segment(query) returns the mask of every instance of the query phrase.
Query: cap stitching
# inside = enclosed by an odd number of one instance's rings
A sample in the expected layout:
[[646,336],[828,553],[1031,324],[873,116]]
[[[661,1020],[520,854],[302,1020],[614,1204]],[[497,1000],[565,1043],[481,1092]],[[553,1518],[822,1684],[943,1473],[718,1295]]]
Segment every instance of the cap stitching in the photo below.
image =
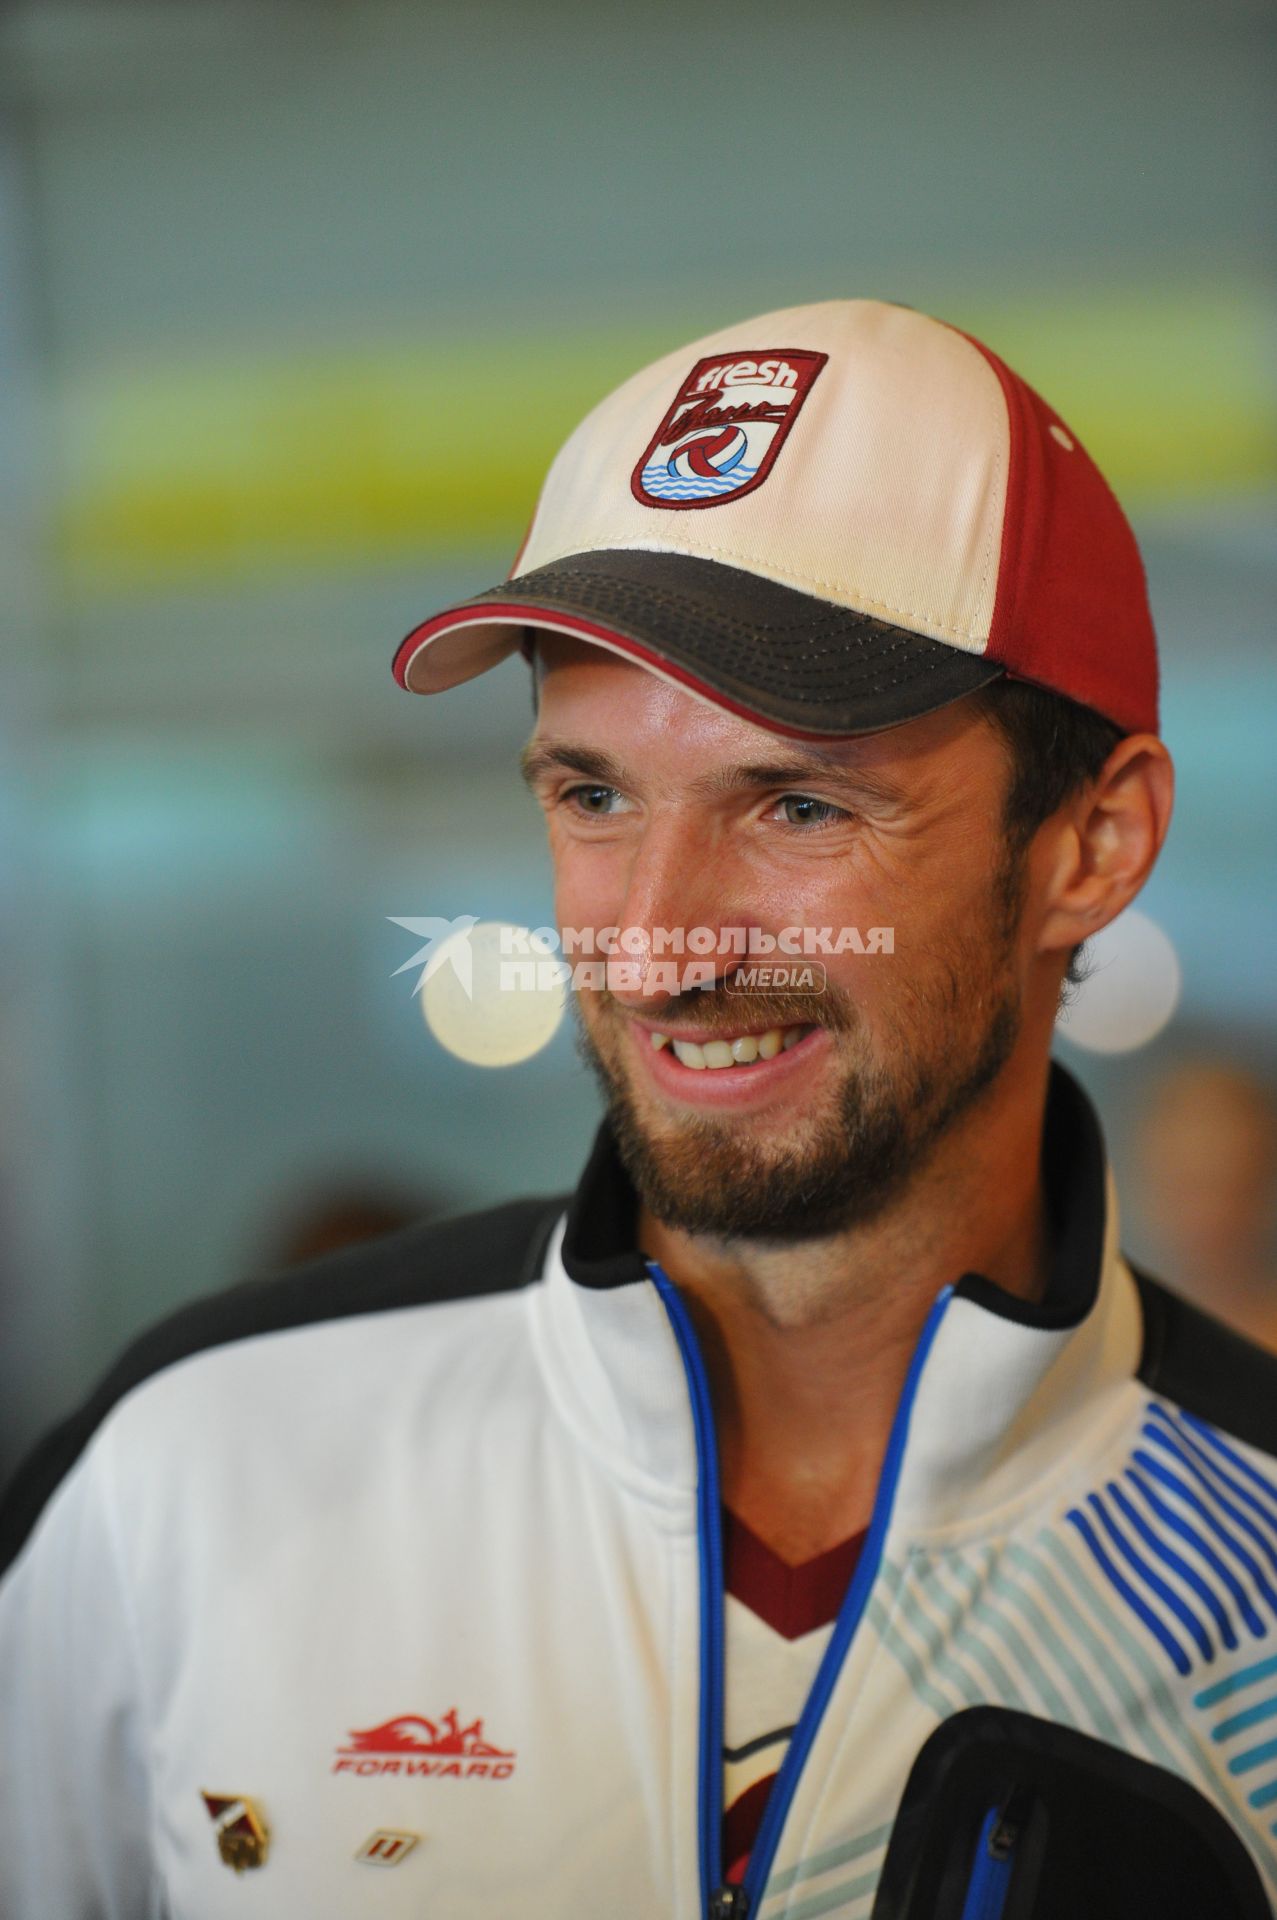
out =
[[[890,642],[884,654],[858,663],[860,677],[873,691],[904,687],[937,671],[948,663],[943,657],[908,660],[907,670],[884,675],[883,668],[889,664],[886,653],[908,654],[907,642],[911,637],[926,640],[927,636],[903,636]],[[720,668],[719,678],[757,696],[762,690],[781,698],[778,688],[761,688],[738,670]],[[791,702],[795,710],[805,711],[811,707],[824,708],[832,703],[822,700],[813,692],[794,697]],[[648,597],[682,610],[681,604],[653,591]],[[847,635],[849,645],[864,647],[864,636]],[[837,648],[827,647],[815,651],[828,657],[836,654]],[[849,661],[844,661],[844,671],[856,676],[856,667]],[[544,611],[550,619],[565,610],[548,607]],[[752,627],[744,627],[739,630],[752,638],[758,630]],[[700,663],[695,663],[698,671],[705,670]],[[692,664],[677,660],[676,664]],[[810,654],[803,663],[810,662]]]
[[[671,552],[694,558],[714,553],[724,559],[746,562],[745,571],[756,571],[756,556],[709,542],[701,542],[696,550],[689,547],[654,548],[614,543],[590,551]],[[927,620],[939,634],[975,641],[979,637],[968,628],[940,623],[920,609],[901,608],[884,601],[873,601],[873,606],[904,619]],[[776,573],[797,584],[800,590],[824,590],[840,593],[855,591],[845,583],[812,579],[781,569],[774,569],[772,573],[757,576],[768,580]],[[990,526],[984,573],[981,579],[981,589],[987,579],[992,547],[992,530]],[[557,560],[541,561],[531,572],[540,571],[541,567],[557,565]],[[517,587],[518,579],[530,577],[523,574],[506,583],[507,588]],[[845,613],[858,610],[842,607],[834,610]]]
[[[875,620],[876,616],[850,608],[830,606],[828,612],[789,622],[741,619],[711,606],[706,608],[694,598],[677,595],[665,589],[636,582],[621,583],[653,604],[703,619],[723,632],[749,638],[761,635],[788,635],[834,625],[838,621],[859,618]],[[601,577],[585,570],[565,568],[554,562],[556,580],[596,585]],[[885,640],[887,650],[904,651],[911,640],[926,640],[934,638],[926,634],[902,633],[897,637]],[[512,582],[475,599],[466,605],[482,605],[485,599],[497,600],[510,597],[510,588],[519,583]],[[867,635],[849,632],[842,637],[846,645],[866,646]],[[809,649],[812,654],[836,652],[835,646]],[[597,596],[597,611],[609,610],[605,599]],[[544,610],[551,614],[559,610],[550,605]],[[532,575],[523,576],[525,584],[531,581]]]
[[[800,623],[745,622],[716,610],[704,615],[694,602],[654,587],[641,588],[645,600],[683,614],[691,613],[703,617],[724,634],[750,639],[760,635],[792,633]],[[928,640],[931,636],[903,634],[886,640],[870,661],[860,663],[872,673],[879,673],[892,655],[911,655],[910,640]],[[869,635],[846,633],[840,645],[808,646],[801,664],[812,664],[821,657],[830,659],[868,645]],[[940,657],[931,660],[910,658],[908,672],[896,672],[887,684],[901,687],[948,664]],[[556,579],[594,583],[599,577],[577,569],[557,568]],[[854,610],[834,608],[827,615],[815,616],[818,623],[825,626],[841,618],[856,617]],[[558,609],[549,606],[544,610],[551,618]],[[611,612],[601,601],[596,611]],[[503,590],[493,589],[493,597],[498,597]]]
[[[746,637],[761,633],[787,634],[831,625],[838,621],[857,617],[857,609],[830,606],[828,612],[788,622],[769,620],[746,621],[715,608],[703,609],[696,598],[676,594],[667,589],[636,582],[624,582],[623,584],[654,604],[699,615],[727,630],[733,630]],[[599,581],[600,576],[583,569],[569,569],[556,565],[555,579],[593,584]],[[509,598],[512,584],[491,590],[491,598]],[[861,639],[860,635],[847,635],[848,639]],[[874,619],[872,615],[864,614],[863,619]]]
[[[860,684],[876,691],[904,687],[939,670],[946,663],[938,659],[912,662],[908,670],[885,676],[881,674],[882,661],[866,663],[871,670],[864,675]],[[820,708],[836,705],[836,701],[820,699],[811,694],[794,699],[794,706],[805,708],[813,705]],[[748,684],[740,675],[724,673],[721,678],[734,680],[742,689]],[[761,691],[774,692],[778,698],[784,697],[775,690],[766,688]],[[756,694],[759,690],[755,688],[751,690]]]

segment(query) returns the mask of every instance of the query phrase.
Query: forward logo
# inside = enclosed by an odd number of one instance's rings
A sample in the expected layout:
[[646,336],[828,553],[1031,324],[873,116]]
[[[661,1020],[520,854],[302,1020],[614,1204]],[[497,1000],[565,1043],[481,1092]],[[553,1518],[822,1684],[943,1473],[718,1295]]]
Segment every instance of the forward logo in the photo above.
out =
[[516,1752],[499,1748],[485,1738],[482,1717],[462,1727],[456,1708],[450,1708],[438,1723],[422,1715],[403,1714],[366,1730],[351,1730],[349,1744],[338,1748],[332,1771],[363,1776],[393,1774],[443,1778],[501,1780],[513,1775],[517,1758]]

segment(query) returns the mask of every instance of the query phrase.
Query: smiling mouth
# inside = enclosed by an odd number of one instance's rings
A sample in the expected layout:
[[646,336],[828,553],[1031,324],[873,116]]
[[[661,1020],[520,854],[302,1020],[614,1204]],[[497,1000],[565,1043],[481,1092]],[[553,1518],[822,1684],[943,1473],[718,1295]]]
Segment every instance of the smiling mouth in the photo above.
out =
[[815,1029],[809,1023],[769,1029],[761,1033],[746,1033],[734,1037],[726,1035],[702,1042],[691,1041],[649,1030],[650,1045],[655,1052],[668,1046],[682,1066],[696,1070],[722,1071],[726,1069],[751,1066],[774,1058],[782,1052],[790,1050]]

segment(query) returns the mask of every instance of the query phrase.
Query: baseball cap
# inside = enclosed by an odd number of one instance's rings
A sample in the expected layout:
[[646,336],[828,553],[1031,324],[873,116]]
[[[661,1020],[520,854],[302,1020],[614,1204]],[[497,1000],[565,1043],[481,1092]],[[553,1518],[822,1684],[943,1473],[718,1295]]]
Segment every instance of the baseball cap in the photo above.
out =
[[1157,730],[1157,646],[1138,546],[1119,503],[1078,439],[1033,389],[979,340],[910,308],[871,300],[841,300],[786,309],[728,327],[665,356],[623,383],[579,424],[550,466],[524,545],[506,582],[423,620],[398,647],[394,676],[409,691],[434,694],[486,671],[542,630],[577,636],[628,658],[712,703],[779,732],[811,739],[879,731],[944,706],[1004,674],[1035,683],[1101,713],[1125,732]]

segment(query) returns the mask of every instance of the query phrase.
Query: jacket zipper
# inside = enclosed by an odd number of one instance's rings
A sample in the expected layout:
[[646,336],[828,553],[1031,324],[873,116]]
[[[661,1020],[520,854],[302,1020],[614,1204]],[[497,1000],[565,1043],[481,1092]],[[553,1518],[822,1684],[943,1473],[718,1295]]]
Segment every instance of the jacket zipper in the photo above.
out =
[[982,1825],[960,1920],[1002,1920],[1015,1866],[1016,1851],[1023,1828],[1015,1808],[1009,1805],[990,1809]]
[[894,1418],[864,1545],[815,1679],[769,1795],[742,1885],[722,1883],[722,1817],[724,1709],[724,1605],[720,1477],[712,1401],[700,1348],[691,1320],[675,1285],[655,1260],[646,1265],[671,1322],[687,1379],[697,1451],[701,1674],[698,1760],[700,1865],[703,1912],[712,1920],[745,1920],[757,1910],[801,1775],[877,1575],[898,1484],[910,1417],[922,1370],[954,1289],[945,1287],[935,1301],[917,1342]]

